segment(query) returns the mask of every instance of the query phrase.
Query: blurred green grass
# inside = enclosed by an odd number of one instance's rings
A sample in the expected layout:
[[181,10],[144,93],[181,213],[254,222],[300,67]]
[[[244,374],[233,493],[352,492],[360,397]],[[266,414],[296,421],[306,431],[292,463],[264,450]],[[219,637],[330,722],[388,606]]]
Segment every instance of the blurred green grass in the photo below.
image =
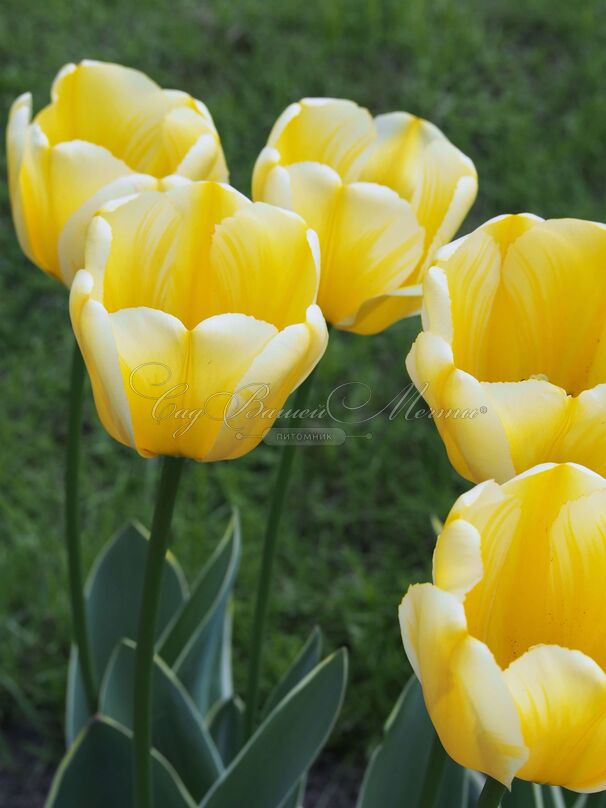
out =
[[[506,0],[382,0],[211,0],[150,0],[144,5],[86,0],[4,0],[0,16],[0,99],[5,113],[16,94],[31,88],[37,108],[46,102],[51,78],[63,63],[86,57],[117,61],[143,69],[163,85],[186,89],[209,104],[223,141],[235,185],[249,194],[251,168],[276,116],[288,103],[308,94],[350,97],[377,112],[403,108],[433,120],[476,162],[480,177],[480,196],[463,230],[501,212],[529,210],[543,216],[604,219],[606,119],[606,7],[598,1],[528,0],[523,6]],[[365,757],[408,674],[396,620],[396,605],[409,582],[427,576],[433,536],[429,515],[443,516],[465,484],[451,469],[430,421],[380,418],[367,425],[373,439],[351,439],[339,448],[309,448],[300,450],[281,538],[263,687],[267,692],[316,621],[323,626],[330,648],[344,643],[352,650],[350,688],[332,751],[355,766]],[[29,721],[44,738],[45,755],[53,762],[59,753],[69,625],[61,510],[66,388],[71,346],[65,292],[25,261],[14,239],[4,183],[0,192],[0,448],[0,718],[4,727]],[[175,522],[175,549],[191,581],[221,534],[231,501],[242,508],[245,547],[236,595],[236,677],[243,688],[256,575],[275,451],[263,446],[238,463],[189,466]],[[131,516],[149,524],[157,467],[112,442],[101,429],[88,396],[82,491],[84,553],[87,565],[114,530]],[[373,391],[371,409],[379,410],[408,383],[402,360],[419,324],[412,319],[373,339],[333,334],[311,398],[320,404],[337,384],[364,382]],[[0,744],[0,760],[10,753]]]

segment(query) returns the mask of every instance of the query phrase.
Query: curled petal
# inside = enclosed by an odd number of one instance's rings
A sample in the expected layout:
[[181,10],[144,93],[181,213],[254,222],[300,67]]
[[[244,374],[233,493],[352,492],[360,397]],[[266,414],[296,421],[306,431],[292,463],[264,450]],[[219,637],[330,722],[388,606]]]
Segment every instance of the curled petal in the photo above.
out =
[[207,459],[237,458],[254,448],[272,425],[291,392],[299,386],[320,360],[326,349],[328,334],[323,316],[317,304],[307,309],[305,322],[289,326],[275,335],[259,353],[239,382],[233,408],[219,431],[215,442]]
[[421,286],[417,284],[407,284],[393,291],[373,297],[363,303],[358,310],[354,318],[349,318],[339,327],[363,335],[372,335],[380,332],[402,319],[419,313],[423,299]]
[[470,591],[482,578],[484,573],[481,549],[481,536],[477,528],[469,522],[460,518],[449,521],[439,535],[433,558],[433,579],[436,586],[453,594],[463,601],[466,593]]
[[489,649],[468,634],[463,604],[453,595],[428,584],[421,584],[410,588],[400,607],[400,624],[406,652],[421,683],[427,709],[441,741],[449,755],[461,765],[487,773],[508,786],[528,755],[514,702],[506,685],[504,677]]
[[442,390],[440,401],[440,409],[436,417],[444,420],[449,433],[464,456],[474,481],[479,481],[492,478],[498,482],[502,482],[514,476],[516,472],[503,423],[491,403],[483,386],[472,375],[456,369],[447,377]]
[[27,224],[24,217],[23,202],[21,195],[20,176],[24,153],[28,139],[28,128],[31,120],[32,104],[31,93],[24,93],[13,102],[10,110],[6,136],[7,158],[9,189],[13,219],[18,239],[23,252],[33,261],[33,255],[28,234]]
[[126,393],[123,385],[119,357],[112,327],[108,313],[100,303],[92,298],[93,277],[85,270],[80,270],[75,277],[70,293],[70,314],[72,325],[90,377],[97,411],[106,430],[119,442],[134,448],[135,442],[132,419],[130,413]]

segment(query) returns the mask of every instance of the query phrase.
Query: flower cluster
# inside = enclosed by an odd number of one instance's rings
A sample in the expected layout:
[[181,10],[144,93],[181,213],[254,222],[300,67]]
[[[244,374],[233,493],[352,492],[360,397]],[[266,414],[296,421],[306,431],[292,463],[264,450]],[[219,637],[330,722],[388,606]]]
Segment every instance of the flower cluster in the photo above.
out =
[[478,193],[474,164],[431,123],[402,111],[373,116],[348,99],[306,98],[280,114],[254,167],[252,201],[228,185],[228,172],[219,136],[206,105],[185,93],[162,89],[142,73],[117,65],[87,61],[62,68],[53,85],[50,103],[32,119],[30,94],[19,97],[12,106],[7,133],[9,184],[15,229],[23,250],[33,263],[70,289],[70,319],[91,379],[98,415],[110,435],[145,456],[174,455],[209,461],[236,458],[254,449],[274,421],[252,416],[247,404],[259,383],[267,387],[264,410],[278,412],[323,356],[328,340],[327,322],[338,329],[368,336],[422,310],[422,328],[406,360],[409,374],[433,411],[474,411],[479,417],[435,419],[453,467],[476,486],[455,503],[436,544],[432,583],[412,586],[399,607],[403,641],[440,740],[453,759],[509,785],[514,777],[591,792],[606,787],[606,647],[602,625],[606,597],[606,389],[606,225],[573,219],[546,221],[530,214],[504,215],[451,243]]

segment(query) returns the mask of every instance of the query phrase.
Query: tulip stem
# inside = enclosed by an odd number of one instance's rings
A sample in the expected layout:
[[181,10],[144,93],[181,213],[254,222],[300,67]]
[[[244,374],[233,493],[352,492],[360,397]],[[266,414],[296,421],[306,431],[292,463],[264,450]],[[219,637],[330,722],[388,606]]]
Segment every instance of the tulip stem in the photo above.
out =
[[82,428],[83,394],[85,375],[85,368],[78,344],[74,341],[70,378],[67,450],[65,472],[65,535],[67,554],[70,601],[71,605],[73,638],[78,651],[78,658],[86,700],[90,715],[96,711],[97,701],[97,693],[86,614],[82,567],[79,518],[79,486],[80,440]]
[[[288,443],[282,448],[271,499],[270,510],[265,530],[261,568],[258,581],[253,623],[247,696],[246,725],[247,738],[251,736],[254,730],[259,696],[259,685],[264,638],[272,579],[272,574],[277,547],[278,531],[293,463],[296,446]],[[294,410],[303,409],[308,399],[314,375],[313,371],[296,391],[293,406]]]
[[443,778],[444,770],[447,759],[447,755],[439,738],[435,732],[425,775],[424,782],[419,804],[420,808],[433,808],[436,804],[440,786]]
[[151,769],[151,712],[152,678],[156,623],[160,590],[164,568],[164,561],[169,542],[169,532],[180,478],[183,466],[183,458],[167,457],[163,459],[161,476],[157,496],[147,554],[143,591],[140,610],[135,669],[133,702],[134,708],[133,722],[134,730],[134,791],[136,808],[153,808],[153,799]]
[[497,808],[500,806],[502,798],[506,790],[506,786],[489,776],[487,776],[486,780],[477,804],[478,808]]

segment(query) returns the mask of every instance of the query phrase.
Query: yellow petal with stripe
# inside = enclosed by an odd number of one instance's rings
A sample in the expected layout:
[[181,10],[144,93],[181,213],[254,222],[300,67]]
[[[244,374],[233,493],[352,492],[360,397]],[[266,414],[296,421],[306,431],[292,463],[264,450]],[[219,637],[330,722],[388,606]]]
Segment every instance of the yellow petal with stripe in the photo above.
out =
[[43,270],[69,287],[76,272],[83,267],[84,243],[91,218],[109,201],[162,186],[164,177],[227,180],[227,170],[220,142],[210,114],[204,105],[182,92],[162,89],[139,71],[108,63],[85,61],[78,65],[68,64],[60,71],[53,85],[51,103],[31,120],[31,96],[25,93],[12,105],[7,132],[7,151],[12,212],[18,239],[25,254]]
[[523,735],[530,752],[529,759],[519,773],[521,778],[540,783],[551,783],[578,791],[594,792],[606,788],[606,761],[604,755],[606,744],[606,674],[593,660],[578,651],[549,645],[541,645],[531,649],[511,664],[504,674],[509,689],[515,701],[521,718]]
[[349,100],[329,98],[306,98],[298,103],[290,105],[277,120],[269,136],[267,146],[279,152],[281,165],[303,162],[316,162],[325,164],[338,172],[343,179],[347,180],[355,169],[360,158],[375,136],[373,121],[368,111]]
[[419,269],[418,283],[424,268],[430,264],[438,248],[450,241],[458,229],[474,201],[477,193],[477,173],[471,160],[452,144],[438,128],[429,122],[405,112],[394,112],[375,117],[377,139],[365,157],[357,179],[372,182],[377,182],[394,189],[401,197],[410,201],[425,232],[424,262]]
[[110,316],[120,362],[124,387],[126,391],[135,431],[135,440],[138,451],[143,455],[178,454],[204,461],[223,422],[223,413],[228,397],[236,392],[242,378],[258,354],[277,332],[274,326],[242,314],[227,314],[209,318],[189,332],[178,319],[161,311],[140,308],[122,310]]
[[[71,294],[72,321],[91,377],[99,415],[112,435],[147,456],[176,454],[207,461],[235,458],[253,449],[274,422],[288,395],[304,380],[323,355],[327,342],[327,326],[315,301],[319,279],[317,238],[299,216],[262,203],[253,204],[233,189],[219,183],[175,181],[163,192],[148,192],[112,202],[92,221],[86,252],[86,270],[79,272]],[[87,326],[89,312],[103,324],[103,339]],[[254,393],[261,387],[266,391],[262,397]]]
[[[173,173],[195,143],[204,134],[217,135],[206,107],[203,114],[189,94],[172,90],[164,90],[142,72],[116,64],[86,60],[78,65],[67,65],[59,74],[53,87],[52,103],[39,113],[36,120],[48,136],[51,145],[74,140],[82,140],[105,147],[116,157],[122,160],[134,171],[160,177]],[[217,153],[221,149],[218,137],[215,142]],[[192,179],[202,179],[206,176],[197,176]],[[193,115],[184,115],[189,110]]]
[[[389,188],[369,183],[343,183],[336,171],[325,165],[306,162],[274,169],[267,184],[266,198],[270,202],[290,209],[301,215],[319,237],[322,260],[322,270],[318,302],[329,322],[341,329],[360,332],[359,315],[368,323],[370,316],[366,310],[370,301],[400,288],[415,270],[423,251],[423,233],[409,204]],[[387,323],[383,318],[373,328],[377,331],[386,327]],[[362,332],[369,333],[367,323]]]
[[411,586],[399,609],[401,631],[406,652],[421,683],[427,709],[442,743],[449,755],[463,766],[481,771],[508,785],[527,758],[528,752],[523,739],[518,714],[502,673],[490,651],[485,645],[469,635],[463,605],[455,596],[429,584]]

